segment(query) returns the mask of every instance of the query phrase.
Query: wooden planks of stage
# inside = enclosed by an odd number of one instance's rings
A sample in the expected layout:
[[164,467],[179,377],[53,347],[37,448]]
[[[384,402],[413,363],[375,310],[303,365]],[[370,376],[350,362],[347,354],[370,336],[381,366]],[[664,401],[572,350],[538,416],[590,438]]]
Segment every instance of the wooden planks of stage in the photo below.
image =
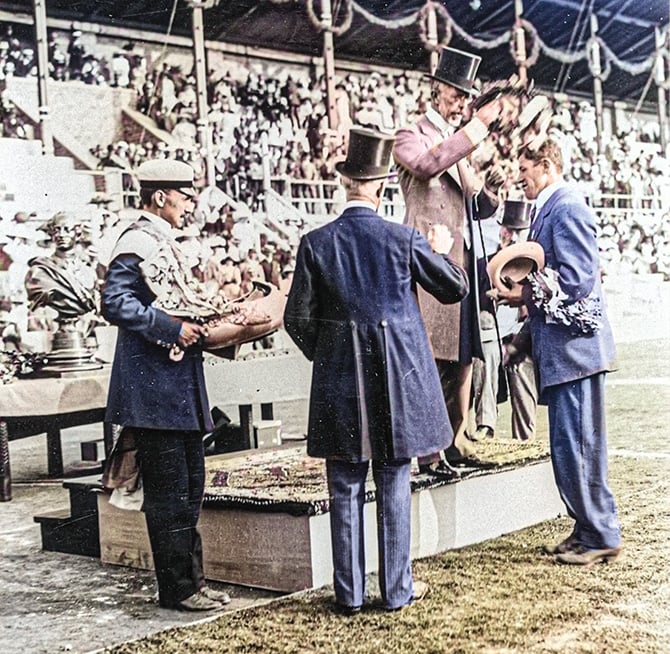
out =
[[[332,582],[332,569],[329,521],[326,496],[317,511],[313,510],[314,503],[301,512],[292,504],[289,512],[282,510],[281,503],[271,502],[265,507],[243,501],[236,507],[235,502],[205,501],[199,525],[203,540],[206,575],[209,579],[288,592],[325,585]],[[549,458],[545,454],[533,460],[506,464],[489,471],[471,471],[455,483],[432,483],[421,476],[413,477],[412,510],[412,559],[420,558],[494,538],[563,515],[565,510],[556,490]],[[141,512],[121,510],[111,505],[107,494],[99,493],[98,502],[101,560],[106,563],[149,569],[153,565],[144,517]],[[376,508],[374,499],[365,505],[366,568],[374,572],[378,566],[376,539]],[[246,454],[247,461],[256,455],[251,452]]]

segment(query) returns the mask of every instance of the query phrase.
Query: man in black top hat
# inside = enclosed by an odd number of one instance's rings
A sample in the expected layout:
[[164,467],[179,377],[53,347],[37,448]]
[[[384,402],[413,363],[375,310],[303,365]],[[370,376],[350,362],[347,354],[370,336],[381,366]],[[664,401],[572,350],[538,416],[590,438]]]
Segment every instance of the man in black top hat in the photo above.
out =
[[330,517],[336,603],[348,615],[361,609],[365,595],[364,508],[368,467],[371,461],[376,490],[381,595],[386,609],[398,609],[424,596],[426,585],[412,580],[410,552],[410,458],[445,448],[452,436],[441,392],[439,377],[413,293],[419,285],[440,302],[459,302],[468,292],[465,272],[447,257],[453,241],[447,226],[436,226],[425,239],[417,230],[383,220],[377,213],[389,167],[393,138],[371,130],[351,129],[346,161],[337,165],[348,199],[340,218],[303,236],[298,250],[293,279],[284,315],[285,329],[313,365],[308,432],[308,454],[325,459],[331,500]]
[[[439,224],[448,226],[454,238],[453,259],[468,270],[471,288],[478,288],[475,260],[472,251],[474,240],[473,217],[485,218],[494,214],[498,204],[498,190],[504,179],[498,168],[492,169],[482,181],[466,160],[480,142],[486,139],[494,123],[504,126],[513,118],[502,99],[494,99],[476,110],[467,124],[462,125],[468,101],[476,94],[475,81],[480,58],[471,54],[450,48],[443,48],[437,68],[431,76],[431,103],[427,111],[414,125],[397,130],[394,157],[399,169],[399,180],[406,205],[405,223],[426,234],[432,226]],[[441,478],[453,478],[457,473],[448,465],[484,466],[466,433],[470,399],[473,356],[480,354],[477,293],[471,293],[463,304],[444,307],[419,289],[418,300],[440,374],[444,396],[455,436],[453,444],[446,450],[446,461],[440,461],[440,453],[419,461],[421,470]]]
[[[527,316],[525,307],[517,308],[499,306],[498,313],[503,310],[514,313],[516,320],[511,331],[501,330],[501,337],[505,350],[510,350],[510,356],[505,356],[505,369],[512,414],[512,437],[525,442],[534,439],[535,435],[538,395],[534,363],[530,352],[513,353],[511,344],[514,336],[520,329]],[[532,204],[522,200],[506,200],[500,230],[501,248],[517,242],[525,241],[528,235],[531,219]]]
[[[497,307],[487,294],[492,286],[485,271],[487,260],[483,257],[479,262],[483,280],[480,286],[480,324],[482,328],[482,358],[475,359],[473,366],[473,398],[477,430],[474,435],[475,440],[482,440],[494,436],[497,420],[497,404],[505,399],[505,381],[507,385],[512,412],[512,434],[514,439],[527,441],[534,439],[537,408],[537,394],[533,361],[529,353],[521,353],[505,361],[504,376],[499,376],[502,350],[501,345],[513,354],[511,345],[514,335],[518,332],[528,313],[524,310],[503,305]],[[522,200],[505,200],[498,230],[499,249],[525,240],[528,232],[532,204]],[[499,381],[503,381],[503,387],[499,388]]]

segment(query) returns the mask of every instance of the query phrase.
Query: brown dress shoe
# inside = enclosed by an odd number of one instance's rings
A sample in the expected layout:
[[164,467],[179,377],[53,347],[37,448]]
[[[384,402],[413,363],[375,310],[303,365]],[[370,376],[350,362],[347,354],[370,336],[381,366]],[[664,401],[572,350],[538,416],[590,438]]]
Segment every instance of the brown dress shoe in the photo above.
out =
[[407,604],[402,605],[397,607],[389,608],[387,606],[386,610],[390,612],[400,611],[404,609],[414,603],[420,601],[425,598],[428,593],[429,586],[426,582],[415,580],[413,583],[413,595]]
[[413,586],[414,584],[414,591],[412,601],[413,602],[419,601],[425,598],[428,593],[429,586],[425,581],[415,580]]
[[199,589],[199,593],[203,595],[207,598],[214,601],[218,602],[222,604],[227,604],[231,602],[231,597],[227,592],[223,591],[217,591],[213,589],[208,586],[204,586]]
[[593,549],[589,550],[582,547],[563,553],[556,554],[554,558],[558,563],[570,565],[578,565],[588,567],[598,563],[607,563],[616,559],[620,553],[621,547],[598,549]]
[[222,603],[208,598],[200,592],[197,592],[187,598],[176,603],[174,608],[183,611],[210,611],[224,608]]

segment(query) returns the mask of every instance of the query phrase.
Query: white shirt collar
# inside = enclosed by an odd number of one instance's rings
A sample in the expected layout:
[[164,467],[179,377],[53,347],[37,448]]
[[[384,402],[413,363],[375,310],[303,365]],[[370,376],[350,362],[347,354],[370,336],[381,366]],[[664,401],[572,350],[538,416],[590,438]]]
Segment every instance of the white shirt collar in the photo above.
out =
[[535,206],[535,215],[539,214],[542,208],[554,193],[556,191],[560,188],[567,186],[567,182],[562,179],[558,181],[551,184],[543,189],[538,195],[536,199]]
[[426,116],[431,123],[440,131],[443,136],[448,136],[452,134],[454,129],[431,105],[426,112]]
[[344,211],[351,208],[367,208],[372,210],[376,212],[378,210],[373,203],[367,201],[357,200],[353,200],[347,202],[344,207]]

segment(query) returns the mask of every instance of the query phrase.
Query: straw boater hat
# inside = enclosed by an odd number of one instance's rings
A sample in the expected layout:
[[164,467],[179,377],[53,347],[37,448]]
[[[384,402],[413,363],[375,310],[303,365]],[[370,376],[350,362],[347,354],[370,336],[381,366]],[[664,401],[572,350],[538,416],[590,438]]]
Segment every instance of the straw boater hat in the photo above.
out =
[[191,166],[183,162],[167,159],[157,159],[144,162],[138,167],[137,172],[139,183],[142,189],[160,190],[175,189],[190,197],[195,197],[194,180],[194,171]]
[[395,137],[374,130],[361,128],[352,128],[350,132],[346,160],[335,165],[337,171],[344,176],[356,180],[372,180],[386,178],[389,174],[391,155]]
[[445,47],[441,49],[440,58],[434,72],[426,76],[454,87],[471,95],[476,95],[478,91],[475,87],[476,76],[478,68],[481,62],[481,57],[453,48]]
[[544,252],[542,246],[532,240],[513,244],[503,248],[492,257],[487,266],[487,270],[492,286],[499,290],[509,290],[503,279],[509,278],[516,282],[520,282],[530,274],[544,268]]

